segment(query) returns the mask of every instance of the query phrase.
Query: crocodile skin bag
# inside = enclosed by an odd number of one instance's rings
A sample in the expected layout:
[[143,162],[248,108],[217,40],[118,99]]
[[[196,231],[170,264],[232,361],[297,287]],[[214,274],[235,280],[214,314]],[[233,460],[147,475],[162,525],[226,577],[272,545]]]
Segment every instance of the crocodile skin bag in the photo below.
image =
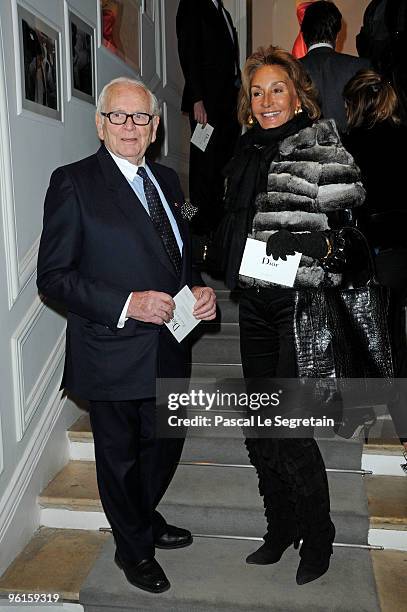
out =
[[352,242],[358,246],[358,260],[359,268],[363,258],[366,263],[365,267],[367,274],[364,286],[337,290],[327,293],[327,301],[328,317],[334,340],[333,344],[336,376],[340,377],[381,378],[391,378],[393,374],[392,354],[387,322],[387,314],[388,296],[386,288],[379,285],[375,278],[374,265],[369,246],[363,234],[355,228],[346,228],[345,231],[350,233]]

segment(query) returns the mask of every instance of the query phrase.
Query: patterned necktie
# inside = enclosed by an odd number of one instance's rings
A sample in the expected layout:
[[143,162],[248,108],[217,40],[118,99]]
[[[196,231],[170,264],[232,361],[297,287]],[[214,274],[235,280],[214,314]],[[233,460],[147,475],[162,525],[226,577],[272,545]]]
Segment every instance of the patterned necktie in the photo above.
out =
[[144,191],[146,198],[149,211],[150,217],[156,229],[162,240],[167,253],[178,274],[181,272],[182,262],[180,251],[172,228],[168,217],[162,203],[158,192],[154,184],[149,177],[144,167],[139,167],[137,173],[143,180]]

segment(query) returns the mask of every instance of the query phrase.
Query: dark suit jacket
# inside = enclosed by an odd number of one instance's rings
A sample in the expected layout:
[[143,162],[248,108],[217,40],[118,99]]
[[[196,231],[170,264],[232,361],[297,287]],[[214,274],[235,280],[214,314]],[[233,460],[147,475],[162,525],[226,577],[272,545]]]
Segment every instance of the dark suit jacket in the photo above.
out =
[[321,108],[323,116],[325,119],[334,118],[340,131],[345,131],[347,123],[343,95],[343,90],[348,81],[361,69],[370,67],[370,63],[368,60],[337,52],[328,47],[318,47],[307,53],[307,55],[300,59],[319,92]]
[[237,34],[229,13],[225,11],[233,33],[233,42],[224,19],[220,14],[211,0],[180,0],[176,21],[179,57],[185,80],[181,109],[185,112],[189,112],[193,109],[193,105],[196,101],[203,100],[209,119],[228,112],[236,106],[237,95],[236,78],[241,76],[235,74],[235,69],[239,64],[239,58]]
[[178,277],[149,216],[103,144],[97,153],[87,158],[55,170],[52,175],[44,206],[44,223],[39,252],[37,285],[42,294],[64,305],[68,309],[66,355],[63,386],[79,398],[95,400],[127,400],[155,396],[155,377],[183,377],[188,375],[188,351],[185,341],[179,345],[165,327],[129,319],[122,330],[116,326],[129,293],[135,291],[156,290],[175,295],[185,284],[192,285],[188,228],[175,205],[184,201],[178,177],[174,171],[162,165],[149,163],[176,218],[184,244],[182,275]]

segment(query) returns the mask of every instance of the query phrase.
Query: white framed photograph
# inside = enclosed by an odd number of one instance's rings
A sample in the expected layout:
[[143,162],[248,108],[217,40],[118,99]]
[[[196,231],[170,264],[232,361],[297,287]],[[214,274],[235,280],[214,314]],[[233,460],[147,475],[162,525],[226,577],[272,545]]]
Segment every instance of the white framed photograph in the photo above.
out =
[[99,9],[101,34],[100,38],[102,46],[118,57],[136,71],[140,73],[140,21],[142,9],[141,0],[99,0],[100,5]]
[[68,21],[69,51],[68,64],[70,68],[70,85],[71,95],[91,104],[95,105],[96,101],[96,94],[95,77],[96,73],[95,64],[95,31],[93,27],[82,19],[76,14],[68,9]]
[[17,9],[19,53],[20,57],[21,89],[21,107],[43,116],[62,121],[61,76],[61,39],[60,32],[52,27],[39,16],[18,4]]

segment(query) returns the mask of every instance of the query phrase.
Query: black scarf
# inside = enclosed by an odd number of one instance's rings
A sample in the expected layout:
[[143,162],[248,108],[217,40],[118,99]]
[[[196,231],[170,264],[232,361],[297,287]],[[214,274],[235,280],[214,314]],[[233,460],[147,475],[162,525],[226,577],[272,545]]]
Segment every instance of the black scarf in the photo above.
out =
[[278,153],[279,143],[286,138],[311,125],[311,121],[306,113],[302,112],[284,124],[276,128],[264,129],[257,124],[246,132],[239,140],[235,155],[225,168],[224,173],[228,181],[228,185],[225,200],[225,216],[218,231],[222,241],[216,248],[219,255],[222,251],[222,256],[218,260],[225,273],[226,284],[230,288],[234,288],[237,283],[240,264],[247,235],[251,232],[253,219],[255,212],[254,206],[256,194],[267,191],[268,172],[271,163]]

